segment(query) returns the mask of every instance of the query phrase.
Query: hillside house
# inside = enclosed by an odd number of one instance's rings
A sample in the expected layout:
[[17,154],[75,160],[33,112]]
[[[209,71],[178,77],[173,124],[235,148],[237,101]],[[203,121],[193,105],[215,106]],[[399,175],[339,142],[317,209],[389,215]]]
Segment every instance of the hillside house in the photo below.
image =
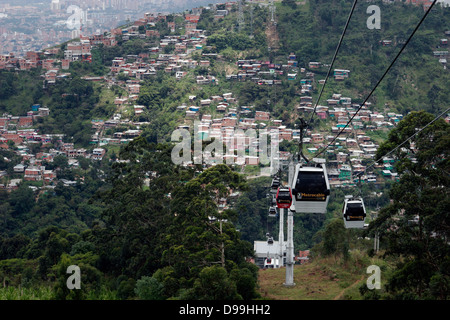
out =
[[318,133],[313,133],[315,134],[311,134],[311,139],[312,143],[316,144],[317,143],[321,143],[325,140],[324,139],[323,135]]
[[56,179],[57,177],[56,173],[52,170],[44,170],[42,173],[42,178],[43,180],[49,182],[47,181],[52,181]]
[[338,163],[345,163],[347,161],[348,155],[348,154],[341,152],[340,152],[336,154],[336,159]]
[[96,160],[102,160],[104,155],[105,155],[106,151],[105,149],[101,148],[94,148],[92,152],[91,159]]
[[308,262],[309,261],[309,257],[310,251],[308,250],[301,251],[301,249],[296,257],[295,255],[295,262],[296,260],[299,264],[303,264]]
[[25,165],[20,163],[20,164],[15,165],[13,168],[13,172],[16,173],[24,173],[25,169]]
[[15,145],[19,145],[23,143],[23,139],[19,134],[15,133],[4,133],[1,135],[6,141],[10,141],[14,142]]
[[320,68],[321,64],[320,62],[309,62],[308,66],[309,66],[310,69],[315,69]]
[[285,128],[281,130],[280,129],[279,137],[280,141],[283,140],[291,141],[293,138],[293,133],[292,129],[289,129]]
[[51,83],[55,83],[58,74],[58,70],[56,69],[52,69],[54,70],[50,70],[45,73],[45,79],[49,84]]
[[348,78],[350,73],[350,70],[344,69],[334,69],[333,71],[333,75],[337,81],[338,80]]
[[383,122],[384,120],[384,116],[382,114],[374,113],[370,115],[370,121],[373,122]]
[[320,120],[321,119],[326,119],[327,117],[327,111],[323,109],[318,110],[317,108],[316,113]]
[[19,117],[19,122],[18,120],[17,127],[20,128],[24,128],[31,127],[33,124],[33,120],[32,116],[27,116],[25,117]]
[[140,90],[140,85],[138,84],[128,84],[127,86],[127,90],[129,94],[139,94]]
[[190,23],[194,23],[197,24],[199,22],[200,16],[199,14],[185,14],[185,21]]
[[346,140],[346,144],[348,148],[357,147],[358,145],[358,144],[356,140],[351,138],[347,138]]
[[351,169],[350,165],[346,164],[340,164],[342,165],[338,165],[339,175],[339,180],[350,180],[351,178]]
[[258,121],[269,121],[270,119],[270,113],[268,112],[260,111],[256,111],[255,114],[255,120]]
[[66,151],[66,153],[67,157],[72,158],[82,157],[86,157],[87,155],[87,150],[83,148],[79,148],[81,149],[71,149]]
[[24,176],[24,180],[27,181],[41,181],[42,179],[42,169],[38,167],[31,167],[26,169],[25,168]]

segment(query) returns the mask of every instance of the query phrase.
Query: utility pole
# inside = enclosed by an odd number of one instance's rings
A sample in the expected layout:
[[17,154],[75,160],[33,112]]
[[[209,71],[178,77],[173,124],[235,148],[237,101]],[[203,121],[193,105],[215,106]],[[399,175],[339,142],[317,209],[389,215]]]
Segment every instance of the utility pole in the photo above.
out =
[[378,231],[375,232],[374,241],[374,252],[377,253],[378,253],[379,249],[379,236]]
[[[374,253],[378,253],[379,249],[379,235],[378,231],[375,231],[374,238]],[[376,212],[377,213],[372,213],[372,220],[376,219],[378,212],[379,209],[377,205]]]
[[[221,246],[221,264],[223,268],[225,268],[225,264],[224,247],[224,243],[222,239]],[[222,236],[222,224],[223,220],[221,218],[220,220],[220,233]]]

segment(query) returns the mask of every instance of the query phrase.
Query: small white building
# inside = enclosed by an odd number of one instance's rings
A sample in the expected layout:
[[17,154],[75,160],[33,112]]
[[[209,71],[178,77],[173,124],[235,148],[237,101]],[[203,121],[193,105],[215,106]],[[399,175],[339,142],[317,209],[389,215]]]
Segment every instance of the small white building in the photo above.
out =
[[[273,259],[271,260],[279,259],[280,251],[279,242],[274,240],[272,244],[267,243],[269,241],[254,241],[255,263],[258,267],[263,268],[267,265],[267,259]],[[286,247],[286,241],[283,241],[281,250],[283,257],[283,265],[285,265],[286,253],[287,252]]]

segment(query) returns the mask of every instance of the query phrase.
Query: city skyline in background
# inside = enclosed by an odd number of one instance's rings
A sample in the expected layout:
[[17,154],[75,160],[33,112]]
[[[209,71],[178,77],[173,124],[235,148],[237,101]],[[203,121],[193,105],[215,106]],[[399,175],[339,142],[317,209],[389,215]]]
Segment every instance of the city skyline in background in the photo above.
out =
[[217,0],[13,0],[0,0],[0,54],[6,54],[13,53],[17,56],[23,56],[26,52],[43,50],[70,40],[79,37],[80,32],[87,35],[104,33],[127,23],[142,18],[146,12],[166,14],[180,12],[200,6],[221,2]]
[[[165,14],[176,13],[202,6],[225,2],[220,0],[0,0],[0,54],[13,54],[17,56],[23,56],[29,51],[40,51],[79,37],[81,31],[85,35],[101,34],[133,21],[140,19],[148,12]],[[407,0],[414,4],[425,4],[432,3],[432,0]],[[445,5],[450,5],[450,0],[437,0]],[[246,2],[266,2],[269,0],[249,0]]]

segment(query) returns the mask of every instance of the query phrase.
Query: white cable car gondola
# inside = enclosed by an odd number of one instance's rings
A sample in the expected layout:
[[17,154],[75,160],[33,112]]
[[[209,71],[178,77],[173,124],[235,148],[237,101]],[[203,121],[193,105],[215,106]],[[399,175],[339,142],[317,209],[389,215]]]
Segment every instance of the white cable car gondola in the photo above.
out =
[[298,164],[296,165],[294,177],[292,183],[292,192],[294,196],[293,206],[297,213],[326,213],[328,203],[330,194],[330,187],[326,167],[324,163],[314,165],[306,165]]
[[274,178],[272,181],[271,186],[271,192],[276,193],[280,185],[280,181],[279,178],[275,177]]
[[273,207],[273,206],[269,208],[269,212],[268,216],[271,217],[275,217],[277,216],[277,212],[276,207]]
[[364,224],[366,213],[364,203],[362,198],[360,197],[346,196],[344,202],[343,213],[343,217],[345,228],[360,228],[360,229],[364,228]]

